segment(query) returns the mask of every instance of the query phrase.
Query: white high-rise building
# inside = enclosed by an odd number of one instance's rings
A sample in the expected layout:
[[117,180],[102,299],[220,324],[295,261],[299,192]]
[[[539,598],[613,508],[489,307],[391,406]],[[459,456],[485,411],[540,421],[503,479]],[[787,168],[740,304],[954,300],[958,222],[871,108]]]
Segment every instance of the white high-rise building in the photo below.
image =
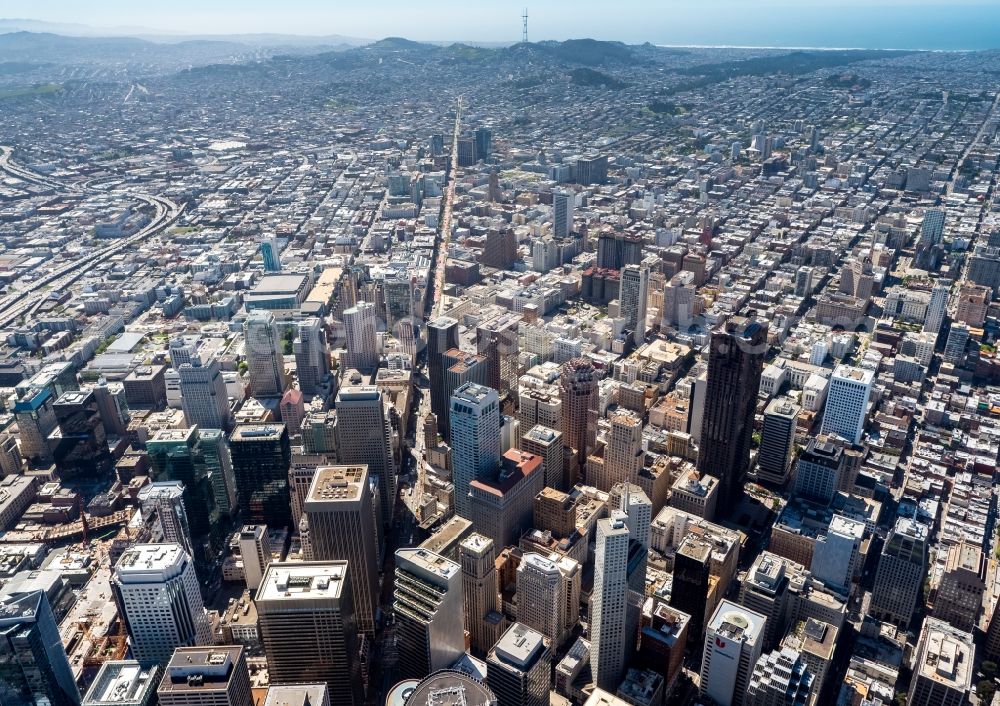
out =
[[625,661],[628,656],[627,613],[629,537],[626,514],[616,510],[612,512],[611,517],[599,519],[596,530],[594,584],[592,593],[590,630],[591,648],[591,663],[594,682],[599,688],[612,692],[616,691],[624,671]]
[[455,508],[455,514],[470,518],[469,488],[473,480],[490,477],[499,468],[501,454],[499,397],[496,390],[473,383],[465,383],[454,392],[450,401],[450,420]]
[[192,540],[183,498],[185,485],[179,481],[164,481],[147,484],[139,492],[137,498],[142,511],[144,521],[155,515],[162,533],[161,542],[179,544],[189,555],[193,556]]
[[809,704],[814,694],[815,677],[808,669],[805,662],[798,651],[789,647],[767,653],[755,663],[745,699],[746,706],[784,706],[792,704]]
[[853,575],[861,559],[860,551],[864,536],[865,523],[840,515],[833,515],[826,533],[816,537],[810,570],[815,578],[822,582],[829,588],[839,594],[845,596],[849,594]]
[[177,544],[140,544],[126,551],[117,563],[113,579],[113,586],[119,597],[130,636],[132,652],[135,658],[144,665],[167,662],[177,647],[211,645],[211,632],[201,596],[198,581],[191,557]]
[[260,586],[264,575],[272,559],[271,549],[266,525],[246,525],[241,529],[238,539],[247,587],[253,592]]
[[385,411],[385,403],[382,390],[375,386],[342,387],[336,398],[337,420],[337,456],[341,464],[367,466],[369,477],[377,482],[379,497],[379,513],[383,525],[391,524],[396,495],[396,472],[392,452],[390,423]]
[[621,483],[615,485],[610,492],[610,507],[625,513],[631,539],[635,540],[648,549],[650,545],[652,513],[652,503],[641,487],[631,483]]
[[298,322],[296,326],[296,336],[293,343],[293,348],[296,364],[296,373],[300,389],[304,395],[312,395],[316,394],[320,385],[330,372],[330,364],[326,338],[321,319],[317,317],[312,317],[303,321]]
[[246,357],[251,394],[259,398],[281,397],[287,384],[284,369],[281,334],[276,324],[274,315],[268,311],[251,311],[244,325]]
[[553,645],[561,645],[572,626],[566,625],[567,586],[558,564],[551,559],[536,553],[528,552],[523,555],[517,570],[516,588],[518,621],[536,630],[549,639]]
[[941,329],[947,309],[950,288],[947,284],[938,283],[931,289],[931,297],[927,309],[923,326],[923,331],[937,335]]
[[361,301],[355,306],[343,311],[343,322],[345,327],[346,345],[346,352],[344,358],[344,367],[348,369],[356,369],[363,372],[369,372],[377,369],[379,356],[376,337],[377,325],[376,306],[369,302]]
[[859,444],[863,433],[865,418],[874,378],[873,372],[867,369],[851,367],[843,364],[837,366],[830,380],[829,390],[821,426],[820,434],[835,434],[854,444]]
[[203,363],[200,355],[196,353],[190,356],[189,361],[181,363],[177,368],[183,413],[189,426],[197,426],[202,429],[230,429],[232,425],[232,413],[230,408],[226,385],[218,360],[213,356]]
[[554,222],[553,233],[557,238],[567,238],[572,230],[575,195],[571,192],[560,191],[553,193]]
[[761,654],[766,617],[727,600],[723,600],[716,609],[706,629],[699,688],[701,695],[709,697],[717,706],[741,706],[755,666]]
[[642,265],[627,265],[621,270],[620,281],[619,303],[621,314],[625,321],[625,329],[632,332],[633,340],[637,346],[641,344],[645,338],[649,279],[649,269]]

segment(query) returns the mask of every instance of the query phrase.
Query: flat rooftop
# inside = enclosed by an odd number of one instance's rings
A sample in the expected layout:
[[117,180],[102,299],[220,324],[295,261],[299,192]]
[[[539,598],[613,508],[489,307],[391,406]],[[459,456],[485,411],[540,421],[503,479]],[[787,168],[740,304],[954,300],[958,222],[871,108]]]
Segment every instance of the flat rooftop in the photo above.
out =
[[545,649],[545,639],[542,634],[521,623],[514,623],[503,635],[492,649],[493,655],[497,659],[524,671],[528,669],[537,658]]
[[346,561],[325,562],[271,563],[263,577],[255,601],[279,601],[284,599],[307,600],[339,599],[342,591],[348,566]]

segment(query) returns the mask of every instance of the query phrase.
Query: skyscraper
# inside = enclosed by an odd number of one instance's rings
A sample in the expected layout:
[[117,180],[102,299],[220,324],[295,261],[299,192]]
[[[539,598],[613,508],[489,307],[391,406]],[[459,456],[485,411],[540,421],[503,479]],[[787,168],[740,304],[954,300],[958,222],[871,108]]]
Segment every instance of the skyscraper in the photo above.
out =
[[195,354],[186,362],[180,364],[177,368],[180,384],[182,407],[187,424],[205,429],[218,429],[229,430],[232,425],[232,416],[226,386],[218,360],[213,355],[204,365],[200,355]]
[[703,633],[709,589],[712,546],[708,541],[695,536],[686,537],[676,551],[672,575],[673,587],[670,598],[670,605],[690,616],[688,638],[691,645],[699,644]]
[[845,439],[852,444],[860,443],[863,432],[867,408],[874,379],[874,374],[871,370],[853,367],[841,364],[836,367],[831,379],[820,431],[821,434],[835,434]]
[[126,551],[116,565],[112,584],[128,628],[133,656],[145,666],[157,663],[166,663],[177,647],[207,645],[211,643],[211,634],[199,587],[199,583],[190,557],[178,544],[139,544]]
[[244,569],[245,581],[252,595],[256,592],[272,559],[271,548],[267,532],[267,527],[263,525],[244,525],[238,536],[238,541]]
[[376,308],[373,303],[362,301],[350,308],[343,311],[346,340],[346,351],[343,363],[346,369],[356,369],[363,372],[373,372],[378,366],[379,357],[376,338],[377,326]]
[[[610,518],[598,520],[596,532],[594,582],[591,604],[590,636],[591,640],[591,663],[594,682],[599,688],[615,691],[623,674],[629,654],[626,613],[628,587],[627,572],[629,549],[629,532],[624,513],[613,511]],[[635,635],[631,639],[634,647]]]
[[304,503],[304,511],[308,521],[312,559],[321,561],[346,560],[350,568],[350,580],[359,631],[373,639],[375,627],[375,611],[378,606],[378,534],[376,528],[376,512],[369,482],[368,472],[366,466],[326,466],[317,469]]
[[445,386],[444,373],[445,369],[443,356],[445,352],[458,347],[458,321],[452,318],[442,316],[429,321],[426,327],[427,337],[427,360],[428,374],[431,398],[431,410],[437,417],[440,431],[447,439],[447,418],[450,401],[450,391],[446,391]]
[[262,258],[264,270],[266,272],[280,272],[282,268],[280,257],[280,252],[276,238],[272,236],[262,239],[260,246],[260,250]]
[[914,671],[906,701],[907,706],[965,706],[969,703],[975,660],[975,648],[972,635],[929,616],[924,623],[917,646],[914,664]]
[[267,656],[270,684],[275,685],[326,682],[329,688],[332,706],[361,706],[364,701],[356,622],[348,577],[349,567],[346,561],[325,562],[272,563],[265,574],[255,600],[258,616],[260,636]]
[[459,565],[424,548],[398,549],[395,555],[395,575],[393,611],[396,618],[400,676],[407,678],[419,679],[451,666],[464,652],[462,577]]
[[735,316],[730,318],[723,329],[712,334],[709,353],[707,384],[698,467],[700,472],[720,479],[718,512],[731,513],[740,501],[748,467],[754,415],[763,362],[767,349],[767,325],[751,317]]
[[965,632],[972,632],[977,625],[986,588],[986,558],[980,546],[972,542],[963,541],[948,548],[943,574],[934,599],[933,613],[935,617]]
[[929,209],[925,211],[921,226],[921,231],[919,241],[919,245],[926,247],[940,244],[943,239],[943,235],[945,219],[945,212],[940,209]]
[[928,530],[926,526],[907,517],[899,517],[886,539],[878,562],[869,612],[875,619],[904,627],[909,624],[921,594],[927,566]]
[[551,558],[532,552],[525,552],[517,569],[516,589],[517,601],[517,617],[519,622],[537,631],[550,640],[551,644],[558,646],[562,644],[572,626],[566,626],[567,591],[563,576],[557,563]]
[[492,153],[492,139],[493,133],[490,127],[483,126],[476,129],[474,134],[476,159],[481,160],[485,160],[489,159]]
[[652,518],[652,503],[641,487],[630,482],[622,482],[614,485],[609,492],[609,511],[615,509],[619,510],[626,515],[626,523],[629,529],[631,539],[649,549],[651,533],[650,526]]
[[140,490],[137,497],[144,521],[155,516],[162,531],[162,542],[180,545],[190,556],[194,555],[190,528],[184,504],[184,484],[179,481],[150,482]]
[[821,435],[821,438],[811,438],[798,460],[795,481],[795,493],[810,500],[822,503],[829,503],[838,490],[844,463],[842,448]]
[[286,385],[283,357],[281,333],[276,324],[274,315],[268,311],[255,310],[250,312],[244,324],[244,332],[248,370],[249,387],[252,395],[261,398],[273,398],[282,396]]
[[483,384],[496,389],[502,401],[516,399],[517,393],[519,366],[519,352],[518,329],[521,318],[518,314],[508,314],[476,326],[476,337],[478,354],[485,357],[486,372]]
[[392,454],[390,422],[386,415],[382,389],[375,386],[342,387],[336,398],[337,417],[338,459],[340,463],[354,466],[361,465],[367,466],[369,477],[377,482],[379,497],[379,518],[383,525],[391,525],[396,496],[396,470]]
[[451,398],[450,408],[455,513],[466,518],[470,518],[469,491],[470,484],[473,480],[491,477],[500,466],[500,422],[499,399],[497,392],[493,389],[472,383],[467,383],[455,391]]
[[554,212],[553,231],[554,236],[558,238],[565,238],[569,236],[572,230],[575,195],[571,192],[563,191],[558,191],[553,193],[553,208]]
[[43,590],[21,593],[0,595],[0,702],[6,706],[78,706],[80,697],[49,601]]
[[158,706],[252,706],[251,685],[243,646],[226,645],[211,647],[193,647],[177,648],[167,664],[157,690]]
[[611,427],[607,435],[602,472],[599,477],[587,479],[589,483],[604,491],[610,491],[617,483],[634,483],[643,463],[642,432],[643,425],[640,417],[632,412],[619,410],[610,417]]
[[230,437],[230,447],[239,503],[245,518],[252,523],[265,524],[273,528],[288,528],[291,522],[290,496],[288,480],[291,452],[287,430],[283,424],[241,424],[236,426]]
[[559,387],[562,406],[562,428],[564,443],[578,452],[581,466],[585,461],[587,456],[594,447],[595,443],[598,409],[598,391],[599,377],[592,363],[586,358],[574,358],[563,364],[560,371]]
[[950,288],[948,284],[939,282],[935,284],[931,291],[931,297],[927,309],[923,326],[923,331],[931,333],[936,337],[942,326],[947,311]]
[[632,339],[635,345],[641,345],[645,338],[649,281],[649,269],[643,265],[626,265],[621,271],[619,302],[622,317],[625,319],[625,330],[631,333]]
[[321,319],[316,316],[296,323],[296,336],[293,343],[293,348],[296,364],[296,373],[300,389],[304,395],[313,395],[317,393],[319,386],[330,373],[330,364],[326,338]]
[[765,617],[724,599],[716,609],[707,627],[700,676],[700,693],[710,698],[719,706],[741,706],[756,663],[761,655]]
[[744,702],[747,706],[788,706],[808,704],[814,693],[815,679],[798,652],[790,647],[785,647],[762,656],[754,666]]
[[564,470],[565,462],[565,454],[562,433],[537,423],[521,437],[521,450],[541,457],[546,487],[562,489],[567,487]]
[[787,398],[774,398],[769,403],[765,411],[760,447],[757,459],[757,476],[759,480],[780,486],[784,485],[788,480],[793,458],[795,432],[798,416],[801,411],[800,407]]
[[465,629],[469,632],[472,650],[485,655],[499,638],[504,624],[496,567],[496,553],[493,540],[478,533],[473,533],[459,544],[459,562],[461,567],[464,602]]
[[544,636],[526,625],[514,623],[491,649],[487,658],[487,684],[504,706],[548,706],[551,663],[551,652]]

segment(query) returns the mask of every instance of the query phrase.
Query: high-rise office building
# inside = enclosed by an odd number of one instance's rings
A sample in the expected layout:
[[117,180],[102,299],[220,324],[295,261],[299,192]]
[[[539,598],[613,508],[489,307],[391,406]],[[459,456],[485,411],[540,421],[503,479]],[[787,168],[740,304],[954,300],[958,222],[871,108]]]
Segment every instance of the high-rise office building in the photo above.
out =
[[924,623],[917,646],[914,664],[914,670],[906,702],[907,706],[967,706],[971,692],[975,660],[975,648],[972,635],[935,618],[929,616]]
[[761,637],[763,650],[776,646],[787,626],[790,576],[789,560],[765,550],[755,558],[750,568],[740,581],[739,602],[743,607],[767,617]]
[[859,444],[862,437],[869,399],[874,380],[874,374],[871,370],[853,367],[841,364],[837,366],[831,378],[820,431],[821,434],[835,434],[845,439],[852,444]]
[[200,591],[199,584],[190,556],[177,544],[139,544],[126,551],[116,565],[112,584],[128,628],[133,656],[145,666],[157,663],[166,663],[177,647],[207,645],[211,643],[211,633]]
[[348,577],[349,565],[344,561],[319,562],[272,563],[265,574],[255,599],[261,641],[267,656],[270,684],[275,685],[325,682],[330,690],[331,706],[362,706],[364,699],[357,628]]
[[694,284],[694,277],[693,273],[682,271],[671,277],[664,287],[661,323],[662,328],[676,327],[682,331],[686,330],[693,324],[694,316],[700,313],[700,305],[697,300],[697,288]]
[[160,706],[253,706],[249,673],[243,646],[234,645],[209,647],[183,647],[176,650],[166,665],[156,693]]
[[632,339],[635,345],[641,345],[645,339],[649,280],[649,269],[643,265],[626,265],[621,271],[620,281],[619,302],[621,315],[625,320],[625,330],[631,333]]
[[942,358],[945,362],[957,365],[963,360],[970,336],[970,326],[960,323],[953,323],[950,329],[946,342]]
[[378,366],[379,355],[376,338],[377,326],[376,306],[370,302],[362,301],[343,312],[343,322],[345,327],[346,343],[346,351],[343,364],[346,369],[356,369],[363,372],[373,372]]
[[652,519],[652,503],[641,487],[632,483],[623,482],[614,485],[609,492],[609,511],[617,509],[626,514],[626,521],[630,534],[630,538],[649,549],[651,532],[650,527]]
[[444,376],[445,369],[443,357],[445,352],[458,347],[458,321],[452,318],[442,316],[429,321],[426,326],[427,338],[427,362],[429,383],[431,398],[431,410],[437,417],[440,431],[447,438],[447,422],[448,408],[450,401],[450,391],[446,390]]
[[263,238],[260,244],[260,250],[262,258],[264,270],[266,272],[280,272],[282,268],[280,257],[280,250],[278,246],[277,239],[273,236]]
[[375,508],[367,468],[359,466],[326,466],[317,469],[304,503],[304,512],[308,522],[312,559],[321,561],[346,560],[349,565],[354,606],[359,631],[373,639],[375,628],[375,612],[378,606],[378,534],[376,525],[379,509]]
[[0,595],[0,702],[6,706],[78,706],[80,697],[49,601],[43,590]]
[[232,425],[232,415],[225,382],[218,360],[213,356],[203,363],[200,355],[195,354],[186,362],[180,364],[177,368],[180,384],[182,407],[187,424],[205,429],[218,429],[229,430]]
[[707,626],[705,637],[699,688],[701,694],[711,699],[719,706],[741,706],[756,663],[762,652],[762,637],[765,620],[764,616],[724,599],[717,608]]
[[14,402],[13,411],[18,427],[21,453],[26,460],[42,463],[51,463],[52,456],[47,437],[56,429],[58,423],[53,408],[55,397],[49,389],[33,389],[25,391],[18,391],[19,398]]
[[922,222],[919,243],[922,246],[931,246],[940,244],[943,240],[943,236],[945,220],[945,212],[940,209],[926,209]]
[[402,273],[396,274],[387,274],[381,283],[381,291],[384,304],[384,318],[386,330],[394,335],[399,334],[398,325],[404,321],[412,321],[414,292],[411,280]]
[[767,350],[767,325],[751,317],[735,316],[730,318],[723,330],[712,333],[709,354],[707,383],[698,468],[701,473],[713,476],[720,480],[718,512],[731,513],[740,501],[748,467],[754,416],[764,357]]
[[899,517],[884,543],[876,572],[869,613],[878,620],[904,627],[909,624],[922,593],[927,564],[928,532],[927,526],[906,517]]
[[636,637],[627,635],[627,621],[626,617],[628,586],[629,531],[624,513],[613,511],[610,518],[605,518],[598,521],[596,530],[594,584],[591,603],[591,618],[590,627],[592,672],[595,685],[606,690],[616,690],[631,652],[628,644],[631,639],[633,649]]
[[786,646],[762,656],[754,666],[744,702],[745,706],[788,706],[809,704],[814,694],[815,679],[798,652]]
[[497,390],[502,402],[508,399],[512,401],[517,398],[519,365],[519,353],[518,330],[521,318],[518,314],[508,314],[483,323],[476,327],[477,353],[485,358],[485,379],[482,383]]
[[155,517],[160,528],[162,536],[161,541],[180,545],[189,555],[194,556],[191,532],[184,503],[184,484],[179,481],[163,481],[146,484],[139,492],[137,498],[145,522]]
[[274,315],[268,311],[255,310],[250,312],[244,324],[244,332],[249,385],[252,396],[260,398],[278,398],[283,394],[287,382],[284,369],[281,332],[276,323]]
[[958,302],[954,318],[955,322],[960,322],[972,327],[982,327],[986,320],[992,293],[989,288],[966,282],[959,287]]
[[111,660],[103,663],[83,699],[82,706],[155,706],[157,689],[161,672],[159,664],[144,669],[137,660]]
[[213,490],[214,499],[218,512],[230,518],[237,508],[237,492],[230,451],[224,431],[218,428],[199,428],[197,432],[198,444],[198,452],[197,457],[209,476]]
[[479,160],[488,160],[492,154],[492,143],[493,133],[490,127],[483,126],[476,129],[474,133],[476,158]]
[[451,666],[465,653],[463,618],[462,578],[459,565],[424,548],[397,549],[395,556],[395,572],[393,612],[396,618],[400,675],[405,678],[419,679]]
[[795,433],[798,416],[802,408],[787,398],[774,398],[769,403],[765,411],[760,446],[757,459],[758,467],[756,472],[759,480],[782,487],[788,480],[793,458]]
[[91,390],[73,390],[62,393],[52,406],[58,423],[56,429],[48,436],[53,458],[62,478],[80,475],[90,476],[111,467],[112,461],[109,451],[107,433],[102,421],[96,394]]
[[528,551],[522,557],[516,573],[517,616],[518,621],[542,634],[555,646],[562,644],[573,626],[567,624],[567,586],[556,557],[547,557]]
[[296,364],[296,373],[300,389],[304,395],[315,395],[318,391],[320,385],[330,373],[330,363],[325,332],[320,318],[312,317],[296,323],[296,336],[293,342],[293,348]]
[[[502,225],[498,227],[491,227],[486,234],[484,247],[480,257],[480,262],[486,266],[499,269],[510,269],[514,264],[517,258],[517,240],[515,230],[510,225]],[[491,174],[491,179],[496,173]]]
[[643,464],[642,430],[643,426],[641,417],[632,412],[620,410],[611,415],[610,421],[611,425],[607,435],[604,450],[603,466],[596,467],[596,477],[587,479],[588,483],[606,492],[611,490],[614,485],[621,483],[634,483]]
[[562,406],[562,430],[565,445],[577,450],[581,465],[585,463],[587,455],[593,450],[595,444],[598,410],[599,377],[592,362],[584,358],[574,358],[561,365],[559,384]]
[[795,480],[795,494],[820,503],[829,503],[838,491],[844,467],[844,457],[842,448],[823,435],[818,438],[811,438],[798,459]]
[[472,481],[492,477],[500,467],[500,421],[499,396],[494,389],[472,383],[468,383],[454,391],[450,401],[451,436],[455,513],[466,518],[470,518],[469,489]]
[[967,540],[949,547],[940,583],[934,597],[933,616],[947,623],[959,630],[971,633],[977,625],[986,589],[986,558],[980,546]]
[[562,489],[567,487],[565,475],[565,452],[562,433],[537,423],[521,437],[520,448],[525,452],[540,456],[542,460],[545,487]]
[[825,533],[821,533],[816,536],[810,566],[814,578],[822,582],[827,588],[841,596],[847,596],[850,592],[854,575],[860,570],[860,564],[863,559],[861,552],[866,531],[864,522],[835,514],[831,519]]
[[684,539],[676,551],[672,575],[673,587],[670,598],[670,605],[690,616],[688,631],[689,645],[699,645],[703,633],[710,586],[712,545],[704,539],[693,536]]
[[464,603],[465,628],[469,633],[472,650],[485,655],[500,637],[505,620],[502,611],[496,567],[496,553],[493,540],[478,533],[472,533],[459,544],[459,563],[461,568]]
[[270,686],[264,699],[263,706],[331,706],[329,690],[326,684],[322,683],[312,684],[277,685]]
[[568,238],[572,230],[575,196],[572,192],[564,191],[557,191],[553,193],[553,209],[554,213],[553,224],[553,233],[556,238]]
[[391,525],[396,496],[396,471],[392,451],[390,422],[386,414],[384,392],[376,386],[352,386],[341,388],[336,398],[337,420],[338,459],[340,463],[354,466],[363,465],[367,467],[370,480],[375,480],[378,488],[379,515],[382,525]]
[[540,633],[521,623],[514,623],[491,649],[487,658],[487,684],[503,706],[548,706],[551,664],[551,653],[545,637]]
[[239,424],[230,435],[230,447],[239,503],[245,518],[252,523],[265,524],[272,528],[288,528],[291,522],[290,498],[288,481],[291,453],[287,429],[283,424]]
[[936,337],[940,331],[946,314],[949,300],[950,285],[940,282],[935,284],[931,291],[931,297],[928,304],[923,326],[923,331],[931,333]]
[[[209,565],[214,562],[216,549],[220,548],[222,530],[211,473],[200,450],[197,429],[159,429],[146,444],[151,467],[151,476],[158,482],[171,481],[182,484],[183,501],[186,514],[186,523],[190,538],[189,544],[177,540],[194,558],[200,577],[204,578]],[[179,530],[164,526],[164,533],[174,534]]]
[[257,590],[272,559],[271,548],[266,525],[244,525],[237,536],[243,565],[246,584],[252,595]]

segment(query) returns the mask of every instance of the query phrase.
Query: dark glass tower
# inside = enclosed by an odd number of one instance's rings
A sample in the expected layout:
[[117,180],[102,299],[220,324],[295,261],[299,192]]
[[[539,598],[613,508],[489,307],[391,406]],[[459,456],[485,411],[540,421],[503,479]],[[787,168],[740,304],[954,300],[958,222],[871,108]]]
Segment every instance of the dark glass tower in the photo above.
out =
[[239,424],[230,437],[230,448],[239,504],[244,520],[249,523],[267,525],[274,528],[288,528],[292,522],[288,479],[291,457],[289,438],[286,427],[282,424]]
[[447,439],[447,430],[448,408],[450,392],[446,390],[444,377],[445,365],[443,354],[447,351],[458,347],[458,323],[456,319],[441,316],[428,322],[427,327],[427,362],[431,399],[431,408],[438,420],[439,430]]
[[699,472],[714,476],[721,481],[717,512],[723,514],[732,512],[739,503],[748,468],[754,417],[762,369],[767,347],[767,326],[757,321],[751,316],[732,316],[723,329],[712,334],[708,364],[707,385],[698,467]]

